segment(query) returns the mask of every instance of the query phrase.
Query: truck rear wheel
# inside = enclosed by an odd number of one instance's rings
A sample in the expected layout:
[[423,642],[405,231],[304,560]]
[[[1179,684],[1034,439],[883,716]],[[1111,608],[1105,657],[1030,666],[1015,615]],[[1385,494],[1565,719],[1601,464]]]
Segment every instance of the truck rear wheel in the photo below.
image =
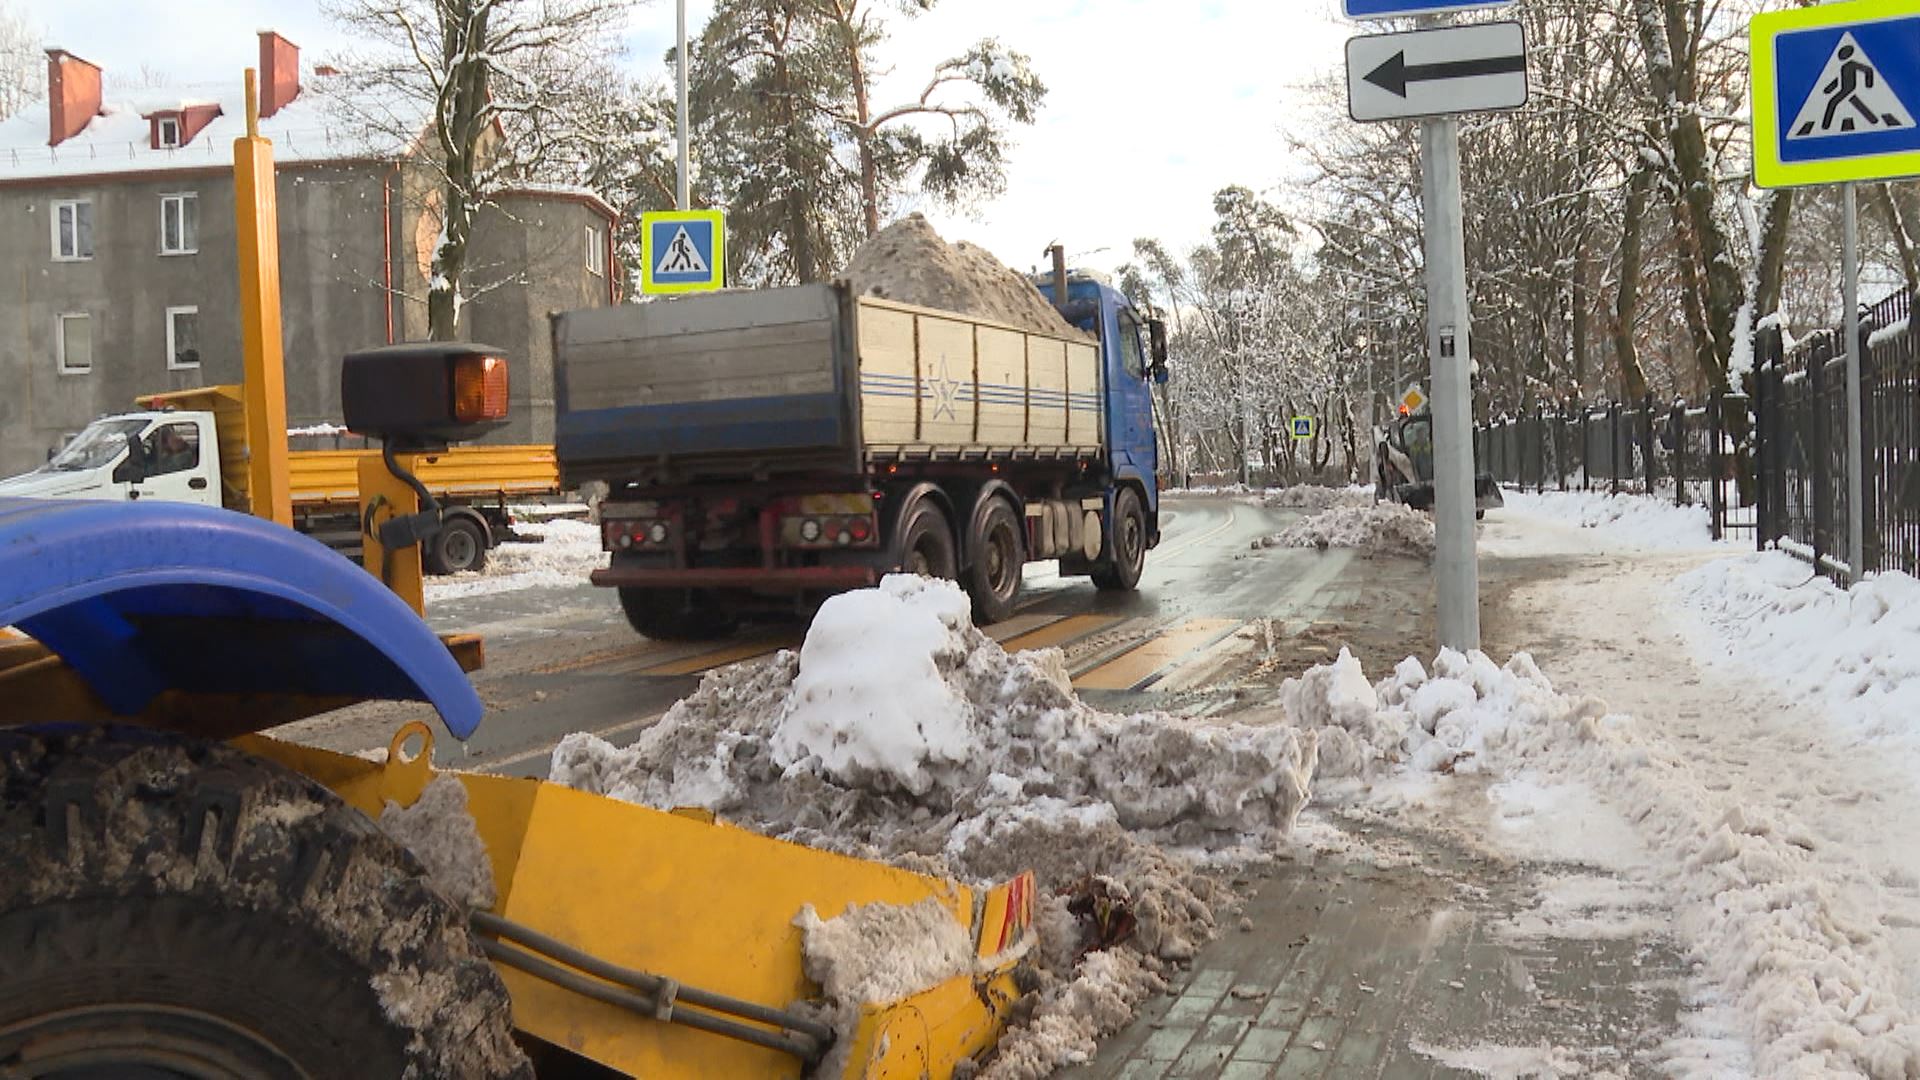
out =
[[924,497],[909,509],[901,534],[900,548],[902,569],[907,572],[924,576],[953,580],[958,577],[958,560],[953,532],[945,514],[937,503]]
[[702,641],[726,637],[738,626],[738,618],[709,593],[690,589],[619,587],[618,592],[622,609],[631,627],[642,636],[659,641]]
[[480,523],[465,515],[455,515],[446,518],[439,532],[427,541],[424,554],[425,567],[430,574],[444,575],[466,572],[478,572],[484,569],[488,555],[488,539],[486,530]]
[[1138,494],[1131,487],[1122,487],[1115,496],[1112,532],[1109,542],[1111,547],[1109,557],[1093,565],[1090,576],[1098,588],[1111,591],[1131,591],[1136,588],[1144,568],[1147,535],[1145,514]]
[[1021,524],[1013,508],[1005,499],[995,497],[978,515],[968,545],[972,560],[965,574],[965,586],[972,600],[976,623],[983,626],[1001,621],[1012,616],[1022,582],[1025,553]]
[[417,860],[356,811],[307,778],[226,746],[143,733],[112,736],[97,732],[51,735],[0,732],[0,909],[0,1066],[32,1076],[158,1075],[199,1077],[530,1076],[527,1062],[514,1044],[505,988],[474,943],[464,910],[432,888]]

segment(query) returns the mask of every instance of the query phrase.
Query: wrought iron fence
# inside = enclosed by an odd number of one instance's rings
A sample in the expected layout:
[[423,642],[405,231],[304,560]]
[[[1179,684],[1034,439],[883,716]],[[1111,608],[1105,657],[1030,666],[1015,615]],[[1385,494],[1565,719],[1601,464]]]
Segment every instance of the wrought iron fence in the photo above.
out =
[[[1821,331],[1785,350],[1777,333],[1763,335],[1758,375],[1759,473],[1763,508],[1761,542],[1778,541],[1831,575],[1844,576],[1848,514],[1846,431],[1846,368],[1843,332]],[[1920,574],[1920,351],[1909,331],[1912,298],[1903,290],[1872,307],[1862,321],[1861,367],[1864,557],[1862,572],[1894,570]]]
[[1679,505],[1700,505],[1708,510],[1713,538],[1759,533],[1759,517],[1753,483],[1740,483],[1741,444],[1754,425],[1746,396],[1716,394],[1703,404],[1658,405],[1650,396],[1635,405],[1617,402],[1552,409],[1542,407],[1530,415],[1506,418],[1474,429],[1477,464],[1502,484],[1525,490],[1596,490],[1670,497]]

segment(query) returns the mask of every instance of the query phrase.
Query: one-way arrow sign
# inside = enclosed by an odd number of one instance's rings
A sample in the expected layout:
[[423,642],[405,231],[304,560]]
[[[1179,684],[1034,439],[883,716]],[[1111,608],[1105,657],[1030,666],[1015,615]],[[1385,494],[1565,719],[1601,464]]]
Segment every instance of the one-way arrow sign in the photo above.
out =
[[1524,31],[1519,22],[1497,22],[1352,38],[1347,45],[1350,114],[1359,122],[1519,108],[1528,99]]

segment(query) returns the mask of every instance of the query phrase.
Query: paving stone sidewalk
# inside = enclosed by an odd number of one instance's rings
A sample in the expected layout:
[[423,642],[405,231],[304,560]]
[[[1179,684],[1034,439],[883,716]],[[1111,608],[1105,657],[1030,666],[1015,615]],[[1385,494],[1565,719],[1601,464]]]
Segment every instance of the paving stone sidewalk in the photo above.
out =
[[1560,1063],[1561,1072],[1519,1066],[1520,1075],[1657,1075],[1648,1054],[1673,1032],[1688,963],[1663,936],[1603,940],[1523,939],[1506,924],[1537,905],[1535,883],[1541,874],[1571,867],[1499,862],[1430,836],[1371,829],[1368,839],[1412,854],[1415,864],[1385,869],[1352,858],[1322,857],[1311,863],[1284,863],[1248,883],[1247,930],[1229,925],[1175,982],[1173,994],[1148,1002],[1130,1027],[1104,1044],[1095,1060],[1060,1075],[1141,1080],[1152,1078],[1416,1078],[1488,1075],[1459,1065],[1487,1066],[1492,1048],[1510,1048],[1509,1062],[1535,1058]]

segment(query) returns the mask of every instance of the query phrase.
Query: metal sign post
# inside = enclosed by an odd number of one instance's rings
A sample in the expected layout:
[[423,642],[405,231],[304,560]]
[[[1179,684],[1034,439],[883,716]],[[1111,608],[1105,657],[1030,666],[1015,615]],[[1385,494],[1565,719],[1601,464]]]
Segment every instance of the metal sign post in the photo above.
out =
[[1859,262],[1857,203],[1854,182],[1843,184],[1843,304],[1845,309],[1847,422],[1848,516],[1847,558],[1849,581],[1857,584],[1862,578],[1864,567],[1864,489],[1860,319],[1858,292]]
[[676,117],[677,153],[676,208],[682,211],[690,210],[689,92],[689,73],[686,0],[676,0],[677,18],[677,113]]
[[1434,454],[1435,571],[1439,644],[1459,650],[1479,649],[1480,637],[1471,432],[1470,338],[1457,118],[1448,115],[1422,123],[1423,205]]
[[[1378,121],[1430,116],[1422,125],[1422,185],[1434,475],[1433,510],[1436,532],[1437,629],[1440,646],[1466,651],[1480,647],[1471,394],[1470,314],[1465,264],[1458,113],[1520,108],[1528,99],[1524,30],[1518,22],[1500,22],[1433,27],[1410,32],[1361,36],[1347,42],[1349,110],[1355,121]],[[1438,0],[1386,0],[1357,6],[1369,15],[1416,13],[1465,6]],[[1402,408],[1417,409],[1421,401],[1416,388],[1401,399]],[[1356,13],[1356,0],[1349,0],[1348,14]]]

